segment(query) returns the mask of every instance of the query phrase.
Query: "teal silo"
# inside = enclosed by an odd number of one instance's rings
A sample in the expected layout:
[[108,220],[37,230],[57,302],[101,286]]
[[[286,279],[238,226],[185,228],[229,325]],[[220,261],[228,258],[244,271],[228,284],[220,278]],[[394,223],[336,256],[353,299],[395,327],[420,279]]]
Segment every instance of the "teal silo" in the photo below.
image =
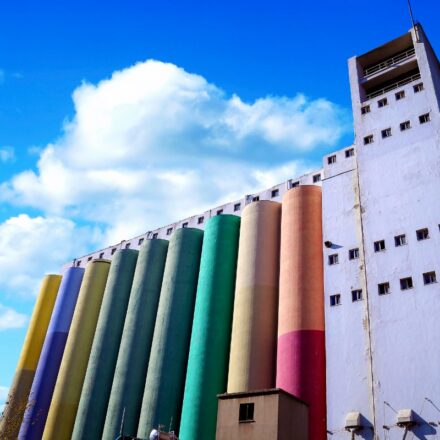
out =
[[188,364],[179,436],[181,440],[203,439],[214,440],[216,433],[217,407],[217,395],[226,391],[234,295],[240,221],[239,217],[231,215],[221,215],[212,218],[206,223],[202,252]]
[[88,363],[72,437],[75,440],[96,439],[101,438],[117,358],[136,264],[139,251],[128,249],[123,249],[116,252],[112,260],[102,303]]
[[127,436],[135,436],[137,429],[143,394],[158,305],[169,241],[158,239],[152,239],[145,242],[140,249],[135,272],[120,346],[102,438],[110,440],[114,440],[119,433],[123,414],[124,414],[124,427],[123,434]]
[[203,231],[189,228],[183,228],[176,231],[171,238],[165,268],[148,368],[137,435],[142,438],[148,438],[153,427],[163,425],[168,429],[177,430],[179,425],[191,332],[203,235]]

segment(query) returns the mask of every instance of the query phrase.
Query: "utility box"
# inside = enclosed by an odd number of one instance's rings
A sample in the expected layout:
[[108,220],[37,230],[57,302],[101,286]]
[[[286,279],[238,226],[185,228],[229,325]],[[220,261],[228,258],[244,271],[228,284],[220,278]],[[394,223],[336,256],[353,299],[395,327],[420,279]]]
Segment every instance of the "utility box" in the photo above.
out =
[[400,427],[406,427],[404,428],[415,426],[416,424],[414,414],[412,410],[413,409],[402,409],[398,411],[397,418],[397,425]]
[[351,412],[347,414],[345,424],[345,429],[350,430],[358,430],[362,428],[361,419],[361,413],[359,412]]

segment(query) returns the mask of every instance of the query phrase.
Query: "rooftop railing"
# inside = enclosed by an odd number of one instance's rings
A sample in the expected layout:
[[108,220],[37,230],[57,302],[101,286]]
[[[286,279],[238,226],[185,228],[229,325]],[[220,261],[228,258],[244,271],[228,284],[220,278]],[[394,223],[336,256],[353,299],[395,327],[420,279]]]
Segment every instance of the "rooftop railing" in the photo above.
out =
[[373,66],[364,69],[364,78],[375,73],[385,70],[390,67],[402,61],[411,57],[415,54],[415,50],[416,49],[412,48],[395,56]]
[[366,95],[366,99],[369,100],[376,97],[384,94],[390,91],[403,86],[407,84],[420,79],[421,77],[420,73],[418,73],[411,76],[390,85],[382,89],[378,90]]

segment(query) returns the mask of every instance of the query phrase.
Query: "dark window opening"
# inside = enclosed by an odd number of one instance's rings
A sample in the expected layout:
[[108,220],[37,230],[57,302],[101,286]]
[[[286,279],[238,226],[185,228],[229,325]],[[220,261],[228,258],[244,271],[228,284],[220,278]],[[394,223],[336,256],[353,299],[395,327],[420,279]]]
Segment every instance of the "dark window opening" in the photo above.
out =
[[399,235],[394,237],[395,242],[395,246],[398,247],[402,246],[407,244],[406,239],[406,235],[404,234]]
[[363,299],[362,294],[362,290],[360,289],[356,289],[351,292],[352,294],[352,302],[361,301]]
[[405,91],[403,90],[398,92],[395,95],[396,101],[400,100],[404,98],[405,98]]
[[420,124],[422,124],[426,123],[430,121],[430,115],[431,114],[427,113],[425,114],[424,114],[420,116],[419,115],[419,120]]
[[254,403],[244,403],[239,405],[239,422],[253,422],[254,420]]
[[400,130],[403,131],[410,129],[411,127],[410,121],[405,121],[400,124]]
[[329,165],[336,163],[337,159],[336,155],[332,155],[327,158],[327,161]]
[[408,277],[406,278],[400,279],[400,284],[401,290],[406,290],[411,289],[413,288],[413,284],[412,277]]
[[320,181],[321,181],[321,174],[316,174],[318,175],[314,175],[313,178],[313,182],[316,183]]
[[111,255],[115,255],[113,254],[115,253],[117,249],[115,248],[114,247],[111,251]]
[[182,228],[187,228],[188,226],[188,222],[186,222],[182,224]]
[[271,197],[274,198],[279,196],[279,189],[275,189],[271,191]]
[[354,156],[355,152],[354,153],[354,148],[350,148],[350,149],[345,150],[345,157],[348,158]]
[[390,292],[390,286],[389,282],[386,282],[378,284],[378,294],[381,295],[389,294]]
[[387,98],[383,98],[378,101],[378,107],[381,108],[387,105],[388,105],[388,101]]
[[359,250],[358,248],[354,248],[349,250],[349,260],[359,259]]
[[339,294],[335,294],[330,296],[330,306],[334,306],[341,305],[341,295]]
[[391,128],[387,128],[387,129],[382,130],[381,135],[382,133],[382,138],[386,138],[391,137],[392,133]]
[[144,241],[144,238],[140,238],[138,241],[138,245],[140,246]]
[[153,239],[157,239],[158,237],[158,233],[154,233],[153,235]]
[[420,241],[424,240],[429,239],[429,232],[428,228],[424,228],[416,231],[417,240]]
[[369,135],[365,137],[364,138],[364,145],[372,144],[374,141],[374,137],[373,135]]
[[369,105],[368,105],[361,107],[361,114],[364,115],[368,113],[370,113],[371,110]]
[[329,255],[328,260],[329,265],[334,265],[339,263],[338,256],[338,254],[331,254],[333,255]]
[[374,251],[377,252],[385,251],[386,247],[385,246],[385,240],[379,240],[374,243]]
[[426,285],[436,283],[436,275],[435,271],[431,271],[431,272],[424,273],[423,276],[424,284]]
[[203,224],[204,220],[204,217],[202,216],[198,218],[198,224]]
[[241,208],[241,203],[236,203],[234,206],[234,212],[236,212],[240,210]]
[[217,215],[221,215],[223,213],[223,209],[219,209],[218,211],[217,209]]
[[418,93],[424,90],[424,86],[423,83],[418,83],[420,84],[417,84],[413,86],[414,92],[414,93]]

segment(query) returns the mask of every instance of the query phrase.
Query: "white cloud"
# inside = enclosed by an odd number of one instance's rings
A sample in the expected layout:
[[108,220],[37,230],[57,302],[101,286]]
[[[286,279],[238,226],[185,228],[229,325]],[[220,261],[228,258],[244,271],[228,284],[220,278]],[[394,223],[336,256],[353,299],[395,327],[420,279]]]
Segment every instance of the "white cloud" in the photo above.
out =
[[[78,227],[72,221],[56,217],[33,217],[23,214],[11,218],[0,224],[0,293],[4,296],[16,295],[26,297],[36,295],[42,278],[45,273],[59,273],[61,264],[78,255],[87,252],[89,246],[96,246],[102,239],[98,229],[93,229],[89,227]],[[2,326],[2,319],[14,316],[7,310],[0,307],[0,330]]]
[[3,163],[14,161],[15,157],[15,152],[13,147],[7,146],[3,146],[5,147],[0,147],[0,162],[4,162]]
[[[21,314],[13,309],[0,304],[0,331],[10,329],[22,328],[27,324],[28,318],[25,314]],[[1,404],[2,390],[0,386],[0,402]]]
[[350,128],[347,112],[325,99],[311,100],[300,94],[292,98],[271,96],[247,103],[237,95],[229,96],[201,76],[189,73],[174,65],[150,60],[117,72],[97,85],[84,83],[74,91],[75,118],[65,124],[63,136],[55,143],[46,146],[39,156],[37,171],[30,170],[22,172],[0,186],[1,199],[17,205],[35,207],[50,216],[76,218],[105,225],[107,234],[105,241],[117,241],[203,210],[298,175],[311,166],[309,162],[295,158],[311,150],[335,145]]

